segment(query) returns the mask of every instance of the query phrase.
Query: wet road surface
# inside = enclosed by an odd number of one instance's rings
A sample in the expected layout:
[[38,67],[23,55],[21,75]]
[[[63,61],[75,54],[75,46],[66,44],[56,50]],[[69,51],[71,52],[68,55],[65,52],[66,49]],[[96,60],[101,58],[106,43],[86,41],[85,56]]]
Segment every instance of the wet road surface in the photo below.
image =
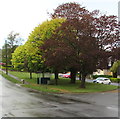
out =
[[17,84],[14,84],[8,81],[2,77],[0,75],[0,86],[2,86],[2,94],[0,94],[0,100],[2,96],[2,104],[0,103],[2,106],[2,117],[118,117],[118,93],[117,91],[113,91],[102,93],[92,93],[86,94],[88,93],[78,94],[53,94],[47,93],[49,94],[41,93],[37,92],[30,89],[24,88]]
[[2,118],[2,78],[0,76],[0,118]]

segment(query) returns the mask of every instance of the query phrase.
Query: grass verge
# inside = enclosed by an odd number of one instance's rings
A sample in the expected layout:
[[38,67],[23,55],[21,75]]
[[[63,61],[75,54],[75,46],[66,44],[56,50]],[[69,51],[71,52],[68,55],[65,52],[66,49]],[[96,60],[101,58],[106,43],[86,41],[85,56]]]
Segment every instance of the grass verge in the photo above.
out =
[[[21,79],[23,79],[28,82],[30,83],[28,84],[26,84],[22,85],[22,86],[33,89],[44,92],[48,92],[61,93],[83,93],[98,92],[108,91],[118,89],[118,86],[108,85],[101,84],[91,83],[86,82],[86,88],[84,89],[80,88],[80,81],[78,80],[77,79],[76,84],[72,84],[71,85],[70,80],[69,78],[65,79],[67,78],[60,78],[58,81],[58,85],[54,85],[55,81],[54,82],[54,78],[55,77],[51,76],[51,84],[53,85],[49,85],[37,84],[37,74],[33,73],[33,79],[29,79],[29,73],[25,72],[18,72],[10,71],[9,73]],[[5,73],[3,76],[9,80],[10,80],[15,83],[17,82],[13,81],[16,79],[10,78],[8,75],[7,77]]]
[[1,71],[0,70],[0,74],[5,78],[14,83],[21,83],[21,82],[13,78],[8,75],[7,75]]

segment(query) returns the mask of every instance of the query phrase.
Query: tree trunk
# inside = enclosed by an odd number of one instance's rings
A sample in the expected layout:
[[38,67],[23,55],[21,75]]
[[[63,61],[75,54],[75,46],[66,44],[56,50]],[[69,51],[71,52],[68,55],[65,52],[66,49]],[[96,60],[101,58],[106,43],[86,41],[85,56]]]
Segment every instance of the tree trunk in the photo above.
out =
[[42,77],[44,78],[45,77],[45,73],[43,71],[42,73]]
[[76,70],[75,69],[71,69],[71,75],[70,73],[71,77],[71,82],[69,83],[75,84],[76,80]]
[[79,73],[79,80],[81,80],[81,73]]
[[32,72],[30,70],[30,79],[32,79]]
[[80,89],[81,88],[85,88],[85,81],[86,75],[82,74],[81,78],[82,76],[81,81]]
[[55,84],[58,85],[58,71],[55,71]]
[[117,78],[117,72],[115,72],[114,74],[113,72],[113,77],[116,78]]

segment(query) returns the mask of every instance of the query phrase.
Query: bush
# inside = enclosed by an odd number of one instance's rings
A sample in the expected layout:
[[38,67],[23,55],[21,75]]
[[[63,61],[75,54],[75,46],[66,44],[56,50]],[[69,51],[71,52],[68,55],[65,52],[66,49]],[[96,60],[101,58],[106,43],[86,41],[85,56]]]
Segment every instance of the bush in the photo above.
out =
[[92,78],[95,79],[99,77],[112,78],[112,75],[92,75]]
[[1,65],[1,69],[4,70],[7,68],[3,66],[2,67]]
[[117,83],[119,83],[120,82],[120,78],[110,78],[111,81]]

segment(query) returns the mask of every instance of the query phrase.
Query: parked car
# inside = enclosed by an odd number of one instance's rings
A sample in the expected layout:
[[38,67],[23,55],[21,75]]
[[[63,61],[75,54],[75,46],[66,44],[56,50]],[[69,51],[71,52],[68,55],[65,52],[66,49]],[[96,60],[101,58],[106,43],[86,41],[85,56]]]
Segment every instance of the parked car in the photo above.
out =
[[70,78],[70,73],[69,72],[64,74],[59,74],[60,77],[66,78]]
[[97,83],[106,84],[111,84],[111,82],[109,78],[101,77],[96,78],[94,81],[93,79],[93,83]]

